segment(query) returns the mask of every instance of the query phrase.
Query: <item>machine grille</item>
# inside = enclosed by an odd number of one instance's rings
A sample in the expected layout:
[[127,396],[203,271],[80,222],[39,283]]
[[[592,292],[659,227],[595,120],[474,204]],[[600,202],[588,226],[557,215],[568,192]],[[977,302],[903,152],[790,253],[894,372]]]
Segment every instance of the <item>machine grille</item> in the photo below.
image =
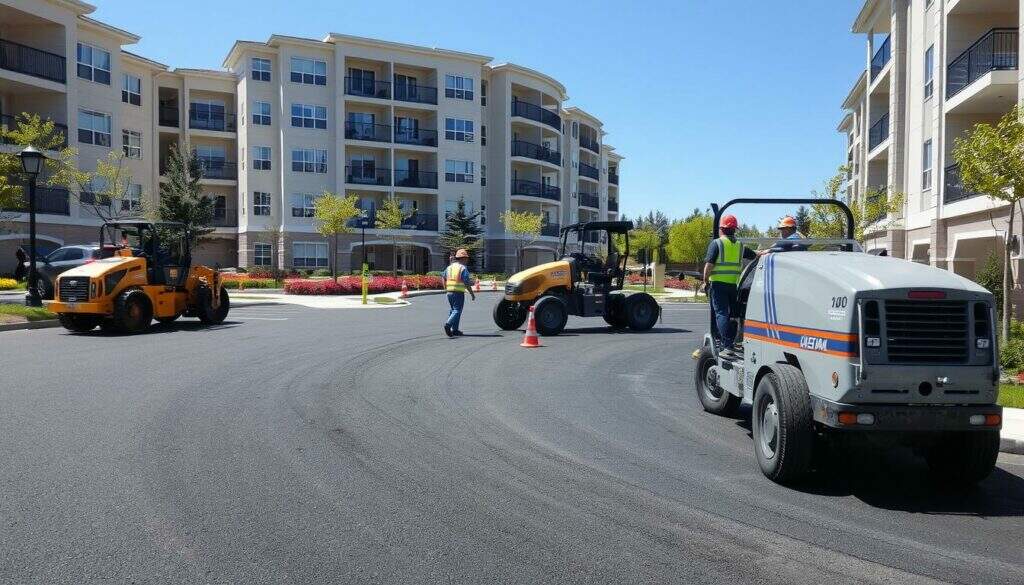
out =
[[89,291],[90,279],[87,277],[61,277],[59,280],[59,300],[63,302],[85,302],[89,300]]
[[923,363],[956,364],[966,363],[969,358],[970,336],[968,306],[967,301],[925,300],[885,300],[885,327],[888,361],[892,363]]

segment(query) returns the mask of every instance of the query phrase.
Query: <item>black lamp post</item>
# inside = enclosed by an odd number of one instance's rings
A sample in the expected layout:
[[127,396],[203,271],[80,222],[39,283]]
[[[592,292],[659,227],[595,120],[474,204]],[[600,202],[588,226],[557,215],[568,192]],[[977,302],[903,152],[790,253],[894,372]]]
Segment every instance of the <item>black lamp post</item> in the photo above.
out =
[[365,270],[366,266],[366,255],[365,232],[368,221],[367,213],[366,210],[362,210],[359,222],[361,228],[362,236],[362,244],[361,248],[362,252],[362,259],[361,270]]
[[29,145],[19,153],[23,170],[28,179],[28,200],[30,227],[29,280],[25,302],[26,306],[39,307],[43,305],[37,286],[38,277],[36,270],[36,189],[37,178],[47,157],[40,151]]

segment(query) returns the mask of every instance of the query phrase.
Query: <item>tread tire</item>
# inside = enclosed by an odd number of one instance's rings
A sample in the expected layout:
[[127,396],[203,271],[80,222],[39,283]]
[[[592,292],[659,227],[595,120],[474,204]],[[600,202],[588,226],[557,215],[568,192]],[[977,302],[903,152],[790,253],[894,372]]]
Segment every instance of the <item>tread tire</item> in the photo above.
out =
[[207,325],[214,325],[222,323],[226,318],[230,309],[230,301],[227,289],[222,288],[220,294],[221,298],[219,307],[215,310],[212,306],[212,290],[207,286],[201,284],[197,292],[198,302],[196,309],[196,314],[200,321]]
[[698,398],[703,408],[706,412],[726,417],[735,415],[740,405],[741,399],[723,389],[719,389],[721,396],[715,396],[714,392],[707,388],[707,373],[710,367],[716,365],[716,361],[709,348],[703,347],[697,360],[695,370],[695,386]]
[[152,320],[152,307],[149,298],[143,290],[136,288],[123,290],[114,301],[114,324],[117,331],[126,334],[132,334],[144,331],[148,328]]
[[627,297],[624,302],[624,318],[630,329],[634,331],[646,331],[652,328],[656,324],[660,314],[660,308],[657,302],[651,295],[644,293],[635,293]]
[[[755,454],[764,475],[773,481],[785,485],[794,483],[804,477],[811,469],[815,441],[814,426],[808,387],[801,371],[792,365],[784,364],[774,364],[758,383],[753,400],[752,425]],[[764,446],[771,437],[763,437],[765,432],[764,413],[773,403],[777,412],[774,453],[766,453],[772,448]]]
[[540,298],[534,305],[534,313],[538,334],[544,336],[552,336],[557,335],[563,331],[568,319],[568,313],[563,301],[557,297],[548,295]]
[[986,478],[995,468],[999,450],[1000,439],[998,431],[949,432],[934,445],[927,450],[926,459],[931,474],[936,481],[944,485],[956,488],[966,488]]
[[91,331],[101,322],[102,317],[97,315],[68,313],[60,313],[58,317],[60,324],[67,330],[78,333],[83,333]]

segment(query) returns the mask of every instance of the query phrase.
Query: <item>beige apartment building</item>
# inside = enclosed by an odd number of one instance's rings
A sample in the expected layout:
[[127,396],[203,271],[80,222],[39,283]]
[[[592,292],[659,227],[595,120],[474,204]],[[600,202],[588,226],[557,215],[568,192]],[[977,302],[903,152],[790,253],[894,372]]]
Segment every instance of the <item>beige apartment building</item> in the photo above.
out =
[[[93,170],[98,160],[120,151],[133,178],[126,200],[111,203],[125,214],[157,201],[171,147],[187,144],[196,150],[204,166],[203,190],[215,200],[215,229],[195,253],[198,260],[223,267],[325,268],[335,253],[343,270],[357,267],[364,257],[376,269],[434,270],[448,262],[437,242],[447,216],[463,198],[470,210],[479,212],[485,233],[484,269],[499,271],[514,267],[514,248],[499,219],[504,209],[527,210],[544,214],[543,234],[527,247],[527,263],[550,259],[561,226],[578,221],[614,219],[619,216],[619,171],[623,157],[604,141],[603,123],[591,113],[567,105],[567,88],[550,76],[519,65],[493,63],[492,57],[331,33],[319,40],[273,35],[266,42],[236,41],[218,71],[170,67],[125,50],[140,37],[87,17],[95,8],[78,0],[0,0],[0,113],[6,126],[21,112],[36,113],[57,123],[79,153],[79,167]],[[52,188],[39,191],[39,237],[53,245],[96,242],[100,219],[75,190]],[[317,232],[312,214],[314,199],[324,191],[357,195],[366,218],[364,251],[362,229],[342,237],[336,250]],[[14,248],[27,240],[27,214],[8,211],[5,232],[0,234],[0,274],[13,268]],[[378,228],[376,212],[387,198],[396,198],[409,215],[400,230]]]
[[[1019,68],[1021,0],[866,0],[853,25],[852,32],[866,36],[865,67],[842,105],[846,113],[837,129],[847,137],[847,162],[851,169],[847,195],[855,198],[879,189],[906,194],[902,212],[879,223],[868,239],[868,248],[885,248],[891,255],[952,270],[970,279],[991,253],[1001,251],[1008,224],[1008,206],[968,191],[962,186],[952,154],[956,140],[976,124],[996,121],[1018,103],[1022,81]],[[1021,263],[1018,251],[1012,266],[1018,275]]]

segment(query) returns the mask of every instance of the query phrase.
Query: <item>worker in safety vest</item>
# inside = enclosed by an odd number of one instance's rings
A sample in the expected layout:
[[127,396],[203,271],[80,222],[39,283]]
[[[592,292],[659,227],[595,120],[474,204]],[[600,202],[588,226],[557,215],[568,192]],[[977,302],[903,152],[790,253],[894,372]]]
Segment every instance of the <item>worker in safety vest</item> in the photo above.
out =
[[738,285],[743,259],[752,259],[756,257],[756,253],[736,240],[735,233],[739,223],[734,215],[728,214],[721,218],[719,229],[720,237],[710,242],[705,256],[703,275],[714,315],[720,346],[725,349],[730,349],[735,340],[736,334],[735,326],[731,319],[737,300]]
[[799,251],[803,251],[807,249],[807,245],[786,242],[780,240],[803,240],[804,236],[798,232],[798,226],[794,217],[788,215],[781,218],[777,227],[781,237],[779,242],[770,248],[758,252],[759,256],[772,252]]
[[449,316],[443,328],[448,337],[460,336],[464,334],[459,329],[461,315],[464,305],[465,295],[467,291],[475,302],[475,295],[472,289],[472,283],[469,271],[466,265],[469,260],[469,255],[466,249],[459,249],[454,256],[454,260],[445,270],[445,287],[450,308]]

